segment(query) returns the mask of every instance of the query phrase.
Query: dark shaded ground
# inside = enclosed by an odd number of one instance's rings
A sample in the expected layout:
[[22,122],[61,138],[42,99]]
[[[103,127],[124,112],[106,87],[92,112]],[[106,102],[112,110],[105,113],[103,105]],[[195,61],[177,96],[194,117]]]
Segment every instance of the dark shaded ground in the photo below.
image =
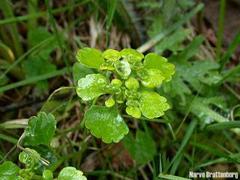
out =
[[[224,47],[227,47],[232,40],[233,40],[236,35],[240,30],[240,1],[238,0],[226,0],[225,22],[224,29]],[[220,0],[204,0],[205,6],[205,8],[204,15],[206,19],[212,26],[212,27],[214,30],[216,32],[218,28],[218,18],[220,6]],[[237,49],[237,54],[239,58],[240,52],[240,45]]]

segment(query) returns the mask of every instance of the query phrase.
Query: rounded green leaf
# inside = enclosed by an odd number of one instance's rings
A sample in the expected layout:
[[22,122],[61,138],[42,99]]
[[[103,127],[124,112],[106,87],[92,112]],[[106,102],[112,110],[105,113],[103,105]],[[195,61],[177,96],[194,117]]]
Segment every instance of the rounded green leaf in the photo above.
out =
[[146,69],[146,75],[142,81],[141,81],[143,85],[144,86],[148,88],[152,88],[160,86],[165,78],[162,74],[162,72],[160,70],[156,69]]
[[47,169],[43,171],[43,175],[42,176],[44,180],[53,180],[53,175],[52,171],[51,171]]
[[92,106],[85,114],[84,118],[85,124],[86,127],[90,130],[92,134],[98,138],[101,138],[105,143],[109,143],[113,142],[117,143],[118,142],[127,134],[129,130],[128,127],[121,116],[118,113],[116,108],[110,108],[103,106]]
[[139,93],[137,93],[136,96],[128,97],[127,102],[126,100],[126,105],[130,107],[138,107],[139,105],[139,100],[138,99]]
[[89,48],[85,47],[87,48],[83,48],[79,50],[78,51],[76,57],[78,61],[84,65],[85,65],[91,68],[96,68],[98,69],[101,65],[102,64],[104,63],[104,57],[103,59],[101,51],[98,50],[94,48]]
[[127,114],[128,114],[135,118],[140,118],[141,116],[141,112],[139,108],[134,106],[128,106],[126,109]]
[[114,69],[114,62],[110,61],[107,61],[102,64],[101,65],[99,68],[101,70],[103,70],[114,71],[115,67]]
[[172,77],[172,76],[175,72],[175,66],[172,64],[167,62],[167,59],[154,53],[150,53],[145,56],[144,63],[145,68],[151,68],[160,70],[165,78],[164,80],[166,81],[170,81]]
[[109,85],[110,90],[109,91],[113,93],[118,94],[121,92],[122,81],[118,79],[114,79],[110,82],[112,83]]
[[124,79],[126,79],[131,73],[131,69],[130,65],[127,61],[123,60],[121,61],[119,61],[114,64],[116,72]]
[[104,59],[111,61],[115,61],[119,60],[121,56],[120,57],[120,52],[116,50],[112,49],[108,49],[104,51],[103,54]]
[[25,132],[24,143],[26,143],[27,145],[31,145],[33,146],[41,144],[49,145],[54,135],[56,127],[56,122],[55,117],[51,114],[46,114],[45,112],[41,112],[36,116],[34,116],[29,119],[27,129],[26,127]]
[[74,84],[77,84],[78,80],[85,77],[85,76],[89,74],[93,74],[94,72],[93,70],[88,68],[80,63],[76,62],[73,66],[73,76]]
[[139,88],[139,84],[138,80],[132,77],[131,77],[125,82],[125,86],[129,89],[131,89],[129,90],[133,89],[135,90]]
[[105,93],[105,87],[107,84],[107,80],[103,75],[99,74],[90,74],[85,77],[86,78],[82,78],[78,81],[78,85],[76,89],[77,95],[83,99],[84,101],[88,101],[100,96],[101,95]]
[[115,99],[114,101],[113,97],[111,97],[105,101],[105,105],[108,107],[111,107],[115,105]]
[[26,148],[24,152],[23,150],[19,155],[19,161],[25,165],[26,167],[31,169],[35,167],[34,166],[38,165],[40,161],[40,154],[36,151],[34,149]]
[[166,98],[161,96],[157,93],[152,91],[142,91],[140,94],[140,101],[139,99],[140,109],[141,111],[144,116],[150,119],[156,118],[161,116],[165,114],[163,113],[170,108],[170,107],[167,102],[167,100]]
[[126,88],[125,93],[125,98],[127,101],[126,105],[127,104],[134,102],[134,101],[131,100],[137,100],[139,95],[138,91],[134,90],[127,90]]
[[111,85],[115,87],[120,88],[122,85],[122,81],[118,79],[114,79],[111,81]]
[[64,168],[60,171],[60,172],[58,176],[58,180],[86,180],[88,179],[84,176],[82,171],[78,170],[74,167],[66,167]]
[[17,180],[33,180],[34,175],[35,173],[29,169],[20,169],[19,172],[19,177],[21,177]]
[[133,49],[127,48],[128,49],[123,49],[120,53],[122,58],[126,60],[130,63],[133,64],[137,62],[140,62],[144,57],[145,56],[141,53]]
[[4,163],[0,165],[0,175],[1,179],[6,180],[16,180],[20,179],[18,177],[18,173],[20,169],[18,166],[10,161],[5,161]]

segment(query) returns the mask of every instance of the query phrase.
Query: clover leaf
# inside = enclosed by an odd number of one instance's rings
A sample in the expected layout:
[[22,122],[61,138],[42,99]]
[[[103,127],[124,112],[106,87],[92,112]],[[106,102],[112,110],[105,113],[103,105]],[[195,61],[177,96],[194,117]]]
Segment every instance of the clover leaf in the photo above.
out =
[[2,180],[17,180],[19,179],[18,174],[18,173],[20,169],[18,166],[10,161],[5,161],[4,163],[0,165],[0,176]]
[[167,100],[166,98],[161,96],[157,93],[152,91],[142,91],[140,94],[140,101],[139,99],[140,109],[141,111],[144,116],[150,119],[156,118],[161,116],[164,115],[164,111],[168,110],[171,107],[167,104]]
[[84,176],[82,171],[75,169],[77,168],[71,167],[67,167],[63,168],[60,172],[58,176],[58,180],[86,180],[88,179]]
[[77,91],[77,95],[83,99],[84,101],[88,101],[100,96],[101,95],[105,93],[105,87],[107,84],[107,80],[104,75],[98,74],[90,74],[85,77],[86,78],[82,78],[78,81],[78,85],[76,91]]
[[92,134],[98,138],[101,138],[105,143],[109,143],[113,142],[117,143],[118,142],[127,134],[129,130],[128,127],[121,116],[119,114],[116,108],[114,107],[110,108],[103,106],[95,106],[97,105],[93,106],[86,112],[84,117],[85,125],[91,132],[91,134]]
[[172,76],[175,72],[175,66],[172,64],[167,62],[167,59],[154,53],[150,53],[146,55],[144,61],[144,67],[150,69],[150,68],[159,69],[164,77],[165,81],[170,81],[172,77]]
[[34,146],[42,144],[49,145],[54,135],[56,127],[56,122],[55,117],[51,114],[46,114],[45,112],[41,112],[36,116],[34,116],[29,119],[28,125],[26,129],[25,128],[25,133],[24,142],[28,145]]
[[94,68],[98,69],[101,65],[102,64],[104,63],[104,57],[103,59],[102,54],[99,50],[92,48],[83,48],[81,49],[77,52],[77,53],[76,57],[79,62],[86,66],[90,68]]

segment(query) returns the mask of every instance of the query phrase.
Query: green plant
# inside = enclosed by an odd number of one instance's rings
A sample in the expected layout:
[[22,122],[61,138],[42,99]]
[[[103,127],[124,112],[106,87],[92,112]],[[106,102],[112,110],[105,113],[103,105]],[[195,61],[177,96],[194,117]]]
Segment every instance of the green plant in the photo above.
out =
[[[162,83],[170,81],[175,71],[175,66],[167,61],[167,59],[154,53],[150,53],[145,56],[141,53],[133,49],[124,49],[119,52],[119,51],[111,49],[105,50],[103,53],[96,49],[92,48],[83,48],[78,51],[76,57],[79,63],[76,63],[73,68],[74,78],[77,83],[76,91],[78,96],[84,101],[91,101],[93,102],[91,106],[86,112],[84,118],[85,125],[91,132],[95,136],[102,139],[105,143],[118,142],[128,133],[129,129],[122,117],[122,109],[124,109],[127,114],[134,118],[139,119],[142,115],[148,120],[162,116],[170,107],[165,97],[159,95],[156,91],[156,89],[161,87]],[[106,99],[105,105],[101,105],[99,100],[103,94]],[[88,68],[93,69],[89,72]],[[97,101],[100,103],[96,106]]]
[[[77,82],[76,91],[78,96],[85,101],[92,101],[91,107],[86,112],[83,119],[86,126],[91,132],[95,136],[102,139],[105,143],[118,142],[130,131],[122,116],[121,110],[125,109],[126,113],[134,118],[139,119],[143,116],[148,120],[162,116],[170,107],[165,97],[159,95],[155,90],[161,86],[163,82],[170,81],[175,70],[175,66],[167,62],[167,59],[151,52],[145,56],[133,49],[124,49],[119,52],[110,48],[102,53],[99,50],[91,48],[83,48],[78,51],[77,56],[77,60],[81,63],[76,63],[73,68],[74,81]],[[36,179],[51,180],[54,176],[50,166],[55,161],[44,156],[40,149],[45,148],[51,155],[51,143],[55,134],[56,126],[56,121],[54,115],[41,112],[36,116],[29,118],[28,124],[18,142],[17,145],[22,151],[19,155],[19,161],[24,165],[24,169],[9,161],[6,161],[0,165],[0,176],[6,179]],[[140,164],[147,162],[155,153],[155,145],[149,136],[144,137],[144,133],[139,131],[137,134],[138,139],[135,143],[130,135],[125,144],[134,143],[136,147],[144,145],[146,140],[148,146],[152,147],[152,151],[143,155],[145,158],[137,162]],[[81,171],[77,170],[73,167],[65,167],[60,172],[58,176],[58,180],[77,179],[85,180],[86,178]],[[105,106],[96,100],[101,96],[105,99]],[[137,150],[130,147],[132,154]],[[139,153],[138,158],[142,155]]]
[[[17,165],[10,161],[6,161],[2,164],[0,166],[0,177],[5,180],[30,180],[35,179],[48,180],[52,180],[54,179],[53,174],[51,170],[44,170],[41,177],[35,174],[34,175],[34,171],[33,166],[36,166],[38,163],[40,155],[35,151],[29,148],[27,153],[25,152],[20,153],[19,158],[20,161],[25,164],[26,168],[24,169],[20,169]],[[57,177],[58,180],[70,180],[68,179],[75,180],[73,179],[80,180],[87,180],[87,179],[83,174],[82,172],[73,167],[66,167],[62,169]]]
[[[228,20],[228,28],[236,20],[230,21],[228,13],[223,12],[231,9],[232,3],[227,4],[221,0],[218,24],[206,15],[212,3],[200,3],[190,0],[141,0],[137,1],[97,0],[46,1],[33,0],[25,1],[1,0],[0,5],[0,126],[0,179],[85,179],[79,169],[90,179],[188,179],[189,171],[201,172],[222,169],[239,172],[240,145],[237,141],[240,135],[240,115],[239,94],[240,66],[237,62],[240,53],[236,50],[240,42],[240,32],[229,45],[230,38],[235,32],[224,28],[224,19]],[[126,78],[122,69],[117,67],[124,58],[117,60],[121,52],[111,52],[109,60],[100,53],[89,48],[91,52],[83,62],[77,62],[71,70],[71,64],[77,60],[72,52],[89,45],[103,49],[111,47],[118,48],[132,46],[142,53],[152,51],[167,58],[176,68],[169,81],[164,79],[159,87],[149,88],[141,77],[134,73],[130,63],[131,74]],[[160,117],[149,118],[149,112],[142,113],[136,93],[139,97],[142,91],[149,91],[166,98],[170,108]],[[77,96],[78,82],[82,79],[82,84],[89,79],[101,79],[103,83],[92,83],[93,92],[88,89],[80,89],[81,98]],[[161,81],[161,76],[152,76],[156,83]],[[146,97],[147,107],[153,107],[152,103]],[[105,139],[104,143],[92,135]],[[142,59],[140,64],[144,65],[144,58],[141,54]],[[112,85],[116,86],[115,91],[111,91]],[[104,144],[117,141],[120,143]],[[36,117],[28,117],[37,113]],[[201,11],[206,7],[205,14]],[[215,37],[214,30],[218,30]],[[73,83],[71,76],[73,70]],[[189,21],[194,17],[195,21]],[[157,71],[153,70],[152,75]]]
[[[19,167],[11,161],[6,161],[0,165],[0,177],[6,180],[30,180],[34,179],[49,180],[53,180],[53,173],[50,168],[53,161],[50,157],[48,161],[36,150],[40,147],[46,149],[48,154],[52,156],[49,150],[50,148],[50,143],[52,140],[55,133],[56,126],[56,122],[55,117],[51,114],[46,114],[45,112],[41,112],[36,116],[34,116],[29,119],[28,125],[23,134],[20,138],[17,145],[22,151],[19,155],[19,161],[24,165],[24,169]],[[60,180],[76,179],[81,180],[86,180],[86,178],[82,172],[73,167],[65,167],[59,172],[57,179]],[[27,147],[22,147],[22,144]]]

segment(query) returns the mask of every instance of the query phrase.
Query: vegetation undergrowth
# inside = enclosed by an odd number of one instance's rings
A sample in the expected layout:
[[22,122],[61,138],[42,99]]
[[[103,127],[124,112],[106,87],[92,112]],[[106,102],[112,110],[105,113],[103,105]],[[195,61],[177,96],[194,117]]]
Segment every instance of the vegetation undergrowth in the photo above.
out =
[[239,81],[240,74],[239,55],[235,52],[240,43],[240,35],[238,31],[228,46],[224,46],[224,26],[226,11],[226,1],[221,0],[215,42],[202,29],[210,28],[203,14],[204,4],[190,0],[138,0],[134,1],[100,0],[43,1],[35,0],[26,1],[0,0],[0,7],[0,162],[0,179],[41,179],[46,180],[57,179],[61,180],[70,179],[165,179],[176,180],[189,178],[189,172],[213,172],[218,171],[239,172],[240,154],[239,138],[240,134],[240,100]]

